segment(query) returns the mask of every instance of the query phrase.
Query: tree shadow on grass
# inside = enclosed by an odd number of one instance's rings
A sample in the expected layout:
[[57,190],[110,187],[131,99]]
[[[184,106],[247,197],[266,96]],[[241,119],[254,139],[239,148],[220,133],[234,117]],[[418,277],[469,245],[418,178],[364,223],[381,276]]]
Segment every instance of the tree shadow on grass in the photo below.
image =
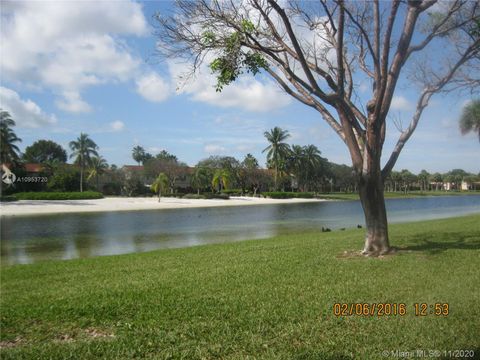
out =
[[449,233],[439,234],[437,233],[434,235],[426,233],[415,236],[409,239],[409,243],[413,243],[414,245],[400,246],[396,249],[400,251],[414,251],[425,252],[431,254],[437,254],[449,250],[480,250],[480,232],[471,232],[467,233],[463,232],[457,233],[447,232]]

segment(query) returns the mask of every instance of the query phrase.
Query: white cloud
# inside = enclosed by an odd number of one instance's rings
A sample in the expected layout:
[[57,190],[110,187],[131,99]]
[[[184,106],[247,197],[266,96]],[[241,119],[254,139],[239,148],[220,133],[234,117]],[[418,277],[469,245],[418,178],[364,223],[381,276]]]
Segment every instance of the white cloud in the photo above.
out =
[[254,112],[269,112],[286,106],[291,102],[291,98],[280,90],[279,86],[270,80],[265,80],[261,81],[255,78],[248,76],[244,76],[240,78],[235,82],[225,87],[222,92],[217,92],[215,88],[216,78],[210,72],[207,65],[208,61],[207,59],[193,79],[184,80],[185,74],[188,70],[188,65],[179,63],[169,62],[169,68],[172,79],[176,83],[177,93],[182,94],[187,94],[191,99],[212,105],[225,108],[236,108],[243,109]]
[[402,96],[394,96],[392,99],[391,105],[391,109],[395,110],[404,111],[412,110],[413,106],[409,100]]
[[147,150],[149,152],[155,154],[159,153],[164,150],[166,149],[161,147],[151,146],[153,147],[148,147]]
[[81,113],[90,112],[91,108],[89,104],[83,100],[78,92],[74,91],[67,91],[63,93],[63,99],[55,101],[55,103],[58,108],[65,111],[75,113]]
[[192,96],[194,100],[200,101],[221,107],[232,107],[241,108],[255,112],[268,112],[290,104],[290,99],[281,93],[277,86],[270,82],[262,83],[254,79],[243,78],[236,83],[227,87],[221,92],[216,92],[213,85],[204,87],[203,91],[195,92]]
[[122,121],[116,120],[118,121],[114,121],[109,124],[112,131],[117,132],[124,130],[125,126],[125,125]]
[[220,154],[225,153],[226,149],[225,147],[219,145],[213,144],[208,144],[204,146],[204,152],[208,153],[209,154]]
[[81,99],[80,90],[92,85],[130,80],[135,77],[141,62],[118,36],[131,35],[140,36],[148,34],[149,29],[140,4],[132,1],[80,1],[74,2],[2,2],[1,12],[2,28],[1,26],[2,53],[9,56],[2,56],[1,71],[5,79],[25,86],[46,87],[62,98],[55,103],[65,111],[84,112],[91,107]]
[[36,103],[29,99],[25,100],[21,99],[18,93],[10,89],[0,86],[0,105],[3,110],[8,111],[19,127],[34,128],[42,126],[54,124],[58,121],[55,116],[45,113]]
[[155,73],[151,73],[141,77],[136,81],[137,88],[137,92],[141,95],[146,99],[153,102],[161,102],[168,98],[170,94],[170,88],[167,82],[163,80],[164,79]]
[[237,146],[236,145],[235,150],[246,153],[255,150],[256,146],[252,144],[241,144]]

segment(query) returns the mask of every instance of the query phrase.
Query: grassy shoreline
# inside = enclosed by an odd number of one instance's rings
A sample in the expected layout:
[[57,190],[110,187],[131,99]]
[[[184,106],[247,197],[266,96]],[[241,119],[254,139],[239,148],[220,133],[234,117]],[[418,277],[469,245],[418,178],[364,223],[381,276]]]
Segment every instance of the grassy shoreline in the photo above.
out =
[[[355,229],[329,233],[308,233],[258,240],[77,260],[44,262],[30,265],[1,266],[1,359],[26,358],[95,358],[126,359],[135,358],[242,359],[247,358],[280,359],[383,358],[382,351],[391,351],[474,349],[480,356],[480,301],[478,294],[480,256],[480,214],[459,218],[390,225],[392,243],[400,249],[399,254],[378,260],[351,255],[360,248],[364,231]],[[333,316],[333,304],[338,303],[406,303],[406,316]],[[450,303],[449,316],[414,316],[413,303]]]
[[[463,196],[480,195],[480,191],[430,191],[424,192],[416,191],[412,191],[407,193],[397,192],[385,192],[384,195],[385,199],[398,199],[419,198],[426,197],[449,196]],[[331,200],[359,200],[359,195],[356,193],[336,193],[332,194],[319,194],[318,198],[322,199]]]

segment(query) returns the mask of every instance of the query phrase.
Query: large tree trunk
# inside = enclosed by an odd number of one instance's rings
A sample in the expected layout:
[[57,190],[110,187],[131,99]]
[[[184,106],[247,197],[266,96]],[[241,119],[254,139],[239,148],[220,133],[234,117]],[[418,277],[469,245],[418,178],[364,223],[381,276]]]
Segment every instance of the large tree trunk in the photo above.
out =
[[360,180],[359,185],[359,192],[362,206],[364,211],[366,227],[366,235],[363,255],[376,256],[388,253],[391,249],[389,244],[387,216],[386,212],[383,188],[383,182],[380,173],[363,176]]

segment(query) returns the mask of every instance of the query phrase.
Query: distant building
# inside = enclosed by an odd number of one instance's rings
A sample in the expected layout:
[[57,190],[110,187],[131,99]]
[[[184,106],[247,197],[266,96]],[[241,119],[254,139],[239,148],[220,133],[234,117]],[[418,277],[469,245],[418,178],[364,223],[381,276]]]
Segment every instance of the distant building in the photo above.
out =
[[461,184],[461,189],[462,191],[475,190],[480,189],[480,181],[467,181],[463,180]]
[[37,174],[43,171],[44,170],[44,166],[42,164],[34,163],[25,163],[23,166],[27,174]]

